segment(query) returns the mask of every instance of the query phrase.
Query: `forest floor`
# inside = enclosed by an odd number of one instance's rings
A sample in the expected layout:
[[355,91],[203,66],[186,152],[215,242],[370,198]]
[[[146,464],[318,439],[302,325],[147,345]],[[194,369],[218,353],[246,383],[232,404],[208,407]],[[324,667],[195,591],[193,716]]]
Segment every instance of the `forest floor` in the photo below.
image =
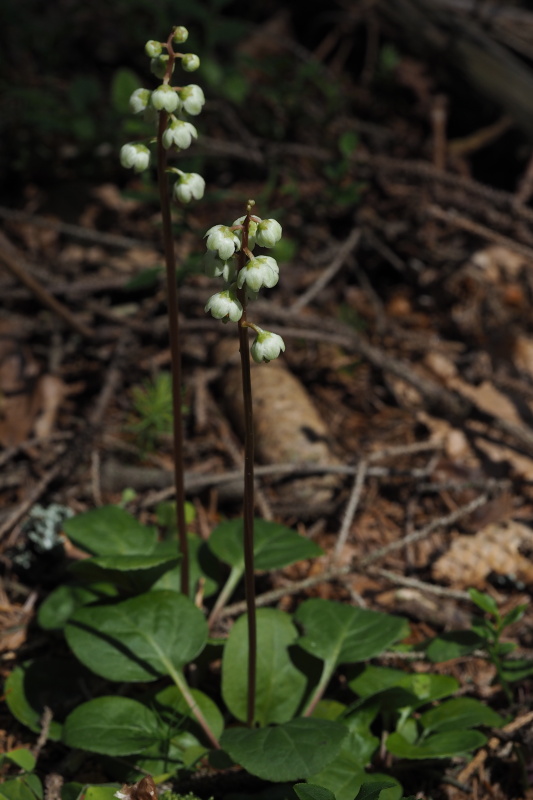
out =
[[[475,610],[466,591],[472,586],[493,596],[503,613],[530,601],[533,582],[533,208],[533,179],[526,138],[495,105],[479,127],[460,103],[487,108],[471,88],[455,92],[424,60],[397,49],[392,64],[370,52],[357,74],[341,33],[304,54],[281,16],[246,46],[257,60],[315,66],[288,89],[289,110],[275,94],[271,70],[247,75],[259,89],[253,107],[238,113],[225,101],[207,103],[204,132],[193,152],[202,159],[208,188],[205,201],[175,211],[184,361],[186,492],[196,511],[195,530],[204,539],[221,518],[239,516],[242,460],[236,328],[209,318],[202,309],[218,284],[202,274],[203,233],[214,224],[231,224],[253,197],[259,216],[278,218],[284,230],[279,284],[252,307],[253,320],[284,337],[287,351],[279,362],[252,367],[257,405],[257,514],[290,525],[322,546],[325,556],[273,574],[263,587],[285,589],[280,605],[289,610],[305,595],[330,598],[408,616],[414,643],[447,629],[468,628]],[[128,183],[87,185],[67,199],[52,188],[28,186],[24,207],[0,210],[3,226],[0,243],[2,314],[0,318],[0,535],[3,570],[0,613],[3,676],[39,644],[34,611],[54,583],[39,561],[22,568],[20,554],[28,550],[28,519],[35,505],[63,504],[75,512],[123,500],[125,490],[133,489],[127,508],[144,521],[152,521],[156,502],[173,496],[171,437],[167,426],[144,442],[139,435],[139,392],[153,385],[150,414],[156,417],[169,393],[162,375],[170,370],[160,226],[153,182],[128,176]],[[450,782],[424,788],[435,797],[532,797],[518,783],[519,766],[502,741],[494,739],[473,765],[449,763]],[[522,736],[531,767],[531,677],[517,684],[509,710],[492,667],[480,654],[440,663],[438,669],[457,678],[468,693],[524,721]],[[519,657],[533,657],[533,609],[529,606],[523,618],[505,633]],[[30,736],[2,712],[3,748],[29,743]],[[490,174],[491,159],[499,160],[495,182]],[[265,135],[270,120],[276,137]]]

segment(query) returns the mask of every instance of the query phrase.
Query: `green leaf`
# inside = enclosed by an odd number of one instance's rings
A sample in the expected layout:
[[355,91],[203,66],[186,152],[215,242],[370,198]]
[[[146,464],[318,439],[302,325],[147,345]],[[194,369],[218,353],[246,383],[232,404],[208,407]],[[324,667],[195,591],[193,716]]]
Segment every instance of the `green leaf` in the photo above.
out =
[[446,758],[463,755],[484,745],[487,741],[485,736],[478,731],[468,730],[454,730],[435,734],[420,742],[411,745],[400,733],[391,733],[386,740],[386,747],[389,752],[398,757],[416,760],[421,759]]
[[489,707],[474,698],[457,698],[445,702],[423,714],[420,718],[420,722],[427,733],[435,731],[444,732],[471,728],[480,725],[485,725],[493,727],[498,727],[504,724],[504,719]]
[[523,617],[527,604],[522,604],[517,606],[506,614],[504,616],[501,623],[503,629],[504,628],[513,624],[518,621]]
[[365,775],[363,784],[356,796],[355,800],[381,800],[400,800],[403,794],[403,790],[401,784],[396,779],[386,775],[375,773]]
[[110,555],[84,559],[71,564],[69,570],[78,580],[90,583],[99,582],[108,582],[125,592],[138,594],[147,591],[167,572],[173,569],[178,562],[177,556],[154,554],[150,555]]
[[111,101],[114,108],[120,113],[131,113],[129,105],[129,100],[131,95],[136,89],[141,87],[141,83],[137,75],[129,69],[125,68],[119,68],[113,73],[111,84]]
[[310,599],[302,603],[295,614],[295,620],[303,626],[304,634],[297,643],[309,653],[335,666],[345,663],[362,661],[375,656],[406,634],[406,622],[403,618],[320,599]]
[[499,617],[499,612],[498,607],[495,601],[492,597],[473,588],[472,587],[469,591],[470,598],[474,604],[484,611],[496,617]]
[[61,736],[61,723],[68,709],[82,700],[82,686],[86,684],[90,675],[75,659],[42,657],[16,667],[6,680],[4,687],[6,703],[13,716],[36,734],[42,730],[41,719],[46,706],[52,710],[53,717],[47,737],[53,741],[59,740]]
[[[318,545],[289,528],[274,522],[261,519],[254,519],[254,551],[255,569],[260,570],[267,570],[278,569],[298,561],[316,557],[322,554],[322,549]],[[243,532],[243,523],[242,518],[221,523],[215,528],[209,537],[208,544],[210,548],[220,560],[235,568],[244,569]]]
[[263,779],[278,782],[304,779],[320,771],[337,755],[348,729],[342,724],[328,721],[305,718],[298,718],[278,726],[259,729],[232,728],[225,730],[220,741],[222,746],[233,760],[252,774]]
[[4,781],[0,786],[0,800],[34,800],[42,798],[42,786],[36,775],[30,776],[21,776],[14,779]]
[[[185,701],[182,694],[176,686],[169,686],[156,693],[153,699],[155,709],[164,721],[175,725],[177,716],[180,729],[184,724],[184,717],[186,723],[192,724],[196,728],[198,724],[191,710]],[[195,689],[190,689],[191,693],[199,709],[214,735],[218,740],[224,728],[224,721],[221,713],[216,703],[204,693]],[[198,728],[195,733],[201,733]]]
[[342,155],[347,158],[357,149],[360,140],[358,134],[354,131],[346,131],[339,137],[339,149]]
[[484,638],[469,629],[464,631],[454,631],[442,634],[432,639],[426,649],[426,652],[430,660],[436,663],[454,659],[462,656],[467,655],[484,646],[485,642]]
[[[379,693],[387,692],[382,701],[388,710],[407,707],[416,708],[422,705],[449,695],[455,692],[459,686],[458,681],[451,677],[436,674],[422,673],[407,673],[401,670],[371,665],[365,665],[354,679],[350,680],[348,684],[351,690],[363,698],[371,697]],[[394,689],[404,690],[394,695]]]
[[[189,533],[188,538],[189,549],[190,583],[190,597],[194,598],[198,588],[199,580],[203,579],[203,593],[206,598],[216,593],[219,585],[219,575],[221,568],[220,562],[214,556],[205,542],[195,535]],[[179,592],[181,584],[181,568],[177,566],[162,575],[151,588],[153,590],[166,589]],[[175,554],[179,550],[177,534],[174,538],[157,543],[154,554],[164,555]]]
[[69,538],[78,546],[89,553],[99,556],[110,555],[146,555],[152,553],[157,539],[156,529],[141,524],[131,515],[122,508],[114,505],[107,505],[65,520],[63,527]]
[[[300,705],[307,683],[305,675],[294,666],[289,654],[289,647],[298,639],[298,632],[288,615],[280,610],[264,608],[257,610],[257,656],[255,720],[260,725],[285,722],[292,718]],[[222,696],[229,709],[238,720],[245,721],[247,717],[247,688],[248,684],[247,667],[248,641],[247,616],[243,615],[236,622],[231,630],[224,649],[222,665]]]
[[523,659],[509,659],[502,664],[502,674],[505,681],[512,682],[518,681],[533,675],[533,660]]
[[78,706],[67,718],[64,724],[62,740],[67,746],[104,754],[111,756],[123,756],[141,752],[150,746],[160,735],[159,723],[155,714],[145,706],[131,698],[109,696],[91,700]]
[[0,763],[7,761],[16,765],[26,772],[30,772],[35,768],[36,762],[35,756],[26,748],[17,748],[1,755],[0,756]]
[[365,724],[360,727],[356,714],[346,721],[350,731],[343,741],[340,750],[332,761],[319,772],[311,776],[312,781],[331,790],[335,795],[337,800],[351,800],[356,794],[366,777],[364,769],[379,746],[379,739],[373,735]]
[[335,796],[330,790],[312,784],[300,783],[294,785],[293,789],[299,799],[300,800],[336,800]]
[[80,800],[113,800],[118,787],[117,784],[104,784],[102,785],[97,785],[89,786],[84,789],[83,796]]
[[114,681],[151,681],[180,669],[199,654],[207,641],[207,624],[201,611],[187,598],[180,594],[169,591],[154,591],[113,605],[83,608],[76,612],[65,628],[67,642],[79,660],[97,674]]
[[40,627],[46,630],[57,630],[62,629],[69,618],[79,608],[93,602],[118,595],[116,587],[109,583],[100,583],[84,587],[66,584],[60,585],[48,595],[39,608],[37,617]]

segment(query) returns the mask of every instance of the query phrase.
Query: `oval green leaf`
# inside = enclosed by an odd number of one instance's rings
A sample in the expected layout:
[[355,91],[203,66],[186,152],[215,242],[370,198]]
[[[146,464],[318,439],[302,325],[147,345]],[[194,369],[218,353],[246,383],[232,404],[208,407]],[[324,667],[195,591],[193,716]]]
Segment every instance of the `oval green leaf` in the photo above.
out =
[[485,736],[478,731],[470,730],[455,730],[435,734],[420,743],[410,743],[399,733],[391,733],[386,741],[386,747],[389,752],[398,757],[416,760],[438,758],[447,758],[464,755],[484,745],[487,741]]
[[298,641],[299,645],[308,652],[333,666],[343,663],[362,661],[377,655],[396,641],[406,635],[406,622],[403,618],[320,599],[310,599],[301,604],[295,615],[295,620],[303,626],[304,634]]
[[474,698],[455,698],[425,712],[420,718],[420,722],[426,733],[436,731],[442,732],[466,729],[482,725],[494,727],[499,727],[504,724],[504,719],[489,707]]
[[323,720],[304,718],[297,718],[281,725],[259,729],[232,728],[225,731],[220,740],[221,745],[233,760],[252,774],[269,781],[280,782],[304,779],[322,770],[337,754],[347,733],[347,728],[342,724]]
[[117,588],[108,582],[85,587],[66,584],[60,585],[48,595],[39,608],[37,617],[40,627],[46,630],[55,630],[62,629],[68,620],[78,608],[93,602],[117,595]]
[[[299,561],[316,557],[322,554],[322,549],[312,541],[303,537],[295,531],[278,523],[261,519],[254,519],[254,551],[255,569],[260,570],[278,569]],[[243,532],[243,519],[237,519],[224,522],[216,527],[209,538],[208,544],[213,553],[222,561],[230,566],[244,569]]]
[[[36,775],[23,776],[10,780],[5,780],[0,786],[0,800],[41,800],[42,796],[42,786]],[[28,780],[30,778],[33,780]]]
[[95,673],[113,681],[151,681],[180,669],[198,655],[206,644],[208,631],[204,616],[192,601],[180,594],[169,591],[153,591],[114,605],[95,606],[78,610],[65,627],[67,642],[79,660]]
[[87,552],[97,556],[112,555],[145,555],[151,553],[156,543],[157,535],[155,528],[145,526],[140,523],[130,514],[121,507],[113,505],[107,505],[65,520],[63,527],[67,535],[74,543]]
[[[193,713],[176,686],[169,686],[154,695],[154,708],[164,721],[175,726],[178,719],[178,728],[183,729],[183,718],[186,718],[188,728],[192,722],[196,733],[203,734],[199,728]],[[218,739],[222,733],[224,726],[223,716],[215,702],[203,692],[191,688],[191,693],[198,707],[214,736]]]
[[[348,685],[357,695],[363,698],[368,698],[387,691],[386,699],[387,709],[391,710],[392,705],[396,708],[402,708],[407,707],[416,708],[437,699],[448,696],[455,692],[460,684],[453,677],[427,673],[407,673],[401,670],[371,665],[365,665],[359,672],[357,676],[349,681]],[[395,695],[394,690],[403,689]],[[405,693],[411,694],[409,699]]]
[[91,700],[78,706],[67,718],[64,724],[62,740],[67,746],[112,756],[123,756],[141,752],[151,746],[160,737],[158,720],[155,714],[144,705],[130,698],[109,696]]
[[[298,632],[288,615],[280,610],[264,608],[257,611],[257,656],[255,721],[262,726],[272,723],[286,722],[294,716],[302,700],[307,681],[303,673],[294,666],[289,654],[289,647],[298,639]],[[222,665],[222,696],[228,708],[237,719],[245,721],[247,717],[247,665],[248,643],[247,616],[243,615],[236,622],[231,630],[224,649]]]

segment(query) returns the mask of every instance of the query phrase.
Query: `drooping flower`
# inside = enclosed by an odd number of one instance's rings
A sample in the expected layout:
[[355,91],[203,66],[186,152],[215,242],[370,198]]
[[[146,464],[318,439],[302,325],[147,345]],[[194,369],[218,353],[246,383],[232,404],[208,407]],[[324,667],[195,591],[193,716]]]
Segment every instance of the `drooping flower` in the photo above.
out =
[[185,203],[189,203],[193,199],[198,200],[202,198],[205,190],[205,181],[198,173],[182,173],[174,186],[173,190],[174,198],[179,201]]
[[[163,79],[166,73],[167,68],[168,64],[169,58],[168,54],[161,54],[151,59],[150,65],[150,69],[153,74],[158,78]],[[175,62],[173,62],[172,67],[172,73],[175,67]]]
[[280,354],[280,352],[285,351],[285,343],[280,335],[259,329],[257,335],[252,345],[251,350],[252,357],[257,363],[268,362],[277,358]]
[[128,143],[121,148],[120,155],[120,161],[122,166],[126,168],[133,168],[135,172],[139,173],[143,171],[149,166],[150,160],[150,152],[148,148],[142,144]]
[[208,250],[217,251],[220,259],[225,261],[231,257],[240,247],[240,241],[238,236],[228,226],[220,225],[215,225],[209,229],[205,235],[207,239],[206,246]]
[[262,247],[271,248],[281,239],[282,233],[282,227],[275,219],[264,219],[257,225],[256,240],[257,244]]
[[232,287],[211,296],[205,307],[205,312],[210,313],[215,318],[227,322],[229,318],[232,322],[238,322],[243,314],[243,308],[235,293],[234,289]]
[[197,139],[198,135],[196,128],[190,123],[181,120],[173,119],[164,132],[162,138],[163,145],[167,150],[174,145],[181,149],[187,149],[190,145],[193,139]]
[[173,44],[180,44],[184,43],[187,39],[189,34],[187,29],[183,26],[176,26],[173,31]]
[[264,286],[271,288],[276,285],[279,279],[279,268],[276,261],[272,257],[266,256],[260,256],[255,258],[250,259],[244,267],[239,272],[237,283],[241,289],[245,282],[251,290],[256,292]]
[[205,104],[205,97],[203,91],[200,86],[193,84],[180,88],[179,94],[182,105],[185,112],[191,115],[197,115],[201,113],[203,105]]
[[135,114],[137,114],[145,111],[150,103],[151,91],[143,88],[139,88],[133,92],[129,99],[129,106],[131,111]]
[[153,40],[148,40],[145,45],[145,54],[151,58],[154,58],[158,56],[162,53],[162,45],[160,42]]
[[200,66],[200,59],[196,54],[188,53],[189,54],[184,54],[181,60],[181,65],[184,70],[188,72],[192,72],[197,70]]
[[173,88],[166,84],[162,84],[151,93],[151,103],[158,112],[163,110],[169,113],[175,112],[180,107],[180,99],[177,92]]

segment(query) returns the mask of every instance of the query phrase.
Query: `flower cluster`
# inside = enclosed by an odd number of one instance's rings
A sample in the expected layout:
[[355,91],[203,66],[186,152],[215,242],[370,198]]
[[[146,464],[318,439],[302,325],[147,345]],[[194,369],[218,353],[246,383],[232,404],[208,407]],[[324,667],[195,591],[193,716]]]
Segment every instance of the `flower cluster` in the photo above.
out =
[[[262,287],[273,288],[279,281],[279,268],[275,259],[265,255],[254,256],[252,250],[255,245],[271,249],[281,239],[282,229],[277,220],[269,219],[263,220],[253,214],[235,220],[231,226],[217,225],[210,228],[205,235],[206,239],[207,253],[205,257],[205,271],[211,277],[222,277],[226,285],[224,290],[213,295],[206,304],[205,311],[223,322],[239,322],[243,314],[243,302],[255,299]],[[254,330],[256,334],[251,350],[252,357],[257,362],[268,362],[278,357],[285,348],[283,340],[279,335],[264,330],[247,320],[244,324]],[[247,238],[242,234],[247,230]],[[243,240],[248,242],[244,247]]]
[[[162,83],[153,90],[138,87],[131,96],[129,103],[131,111],[135,114],[142,114],[147,121],[155,122],[163,112],[166,116],[166,127],[162,136],[162,144],[165,149],[186,150],[198,136],[196,126],[182,118],[187,115],[196,116],[201,113],[205,100],[204,94],[200,86],[193,84],[177,87],[170,85],[176,59],[180,59],[184,72],[192,72],[199,68],[200,60],[196,54],[174,52],[174,46],[182,44],[188,39],[188,30],[180,25],[174,28],[167,42],[163,43],[151,40],[145,44],[145,53],[151,59],[150,68],[152,72]],[[202,177],[195,173],[186,173],[172,167],[171,171],[179,176],[173,190],[173,197],[186,204],[193,199],[199,199],[204,195],[205,183]],[[141,173],[150,166],[150,151],[144,143],[128,143],[123,146],[120,153],[121,165]]]

